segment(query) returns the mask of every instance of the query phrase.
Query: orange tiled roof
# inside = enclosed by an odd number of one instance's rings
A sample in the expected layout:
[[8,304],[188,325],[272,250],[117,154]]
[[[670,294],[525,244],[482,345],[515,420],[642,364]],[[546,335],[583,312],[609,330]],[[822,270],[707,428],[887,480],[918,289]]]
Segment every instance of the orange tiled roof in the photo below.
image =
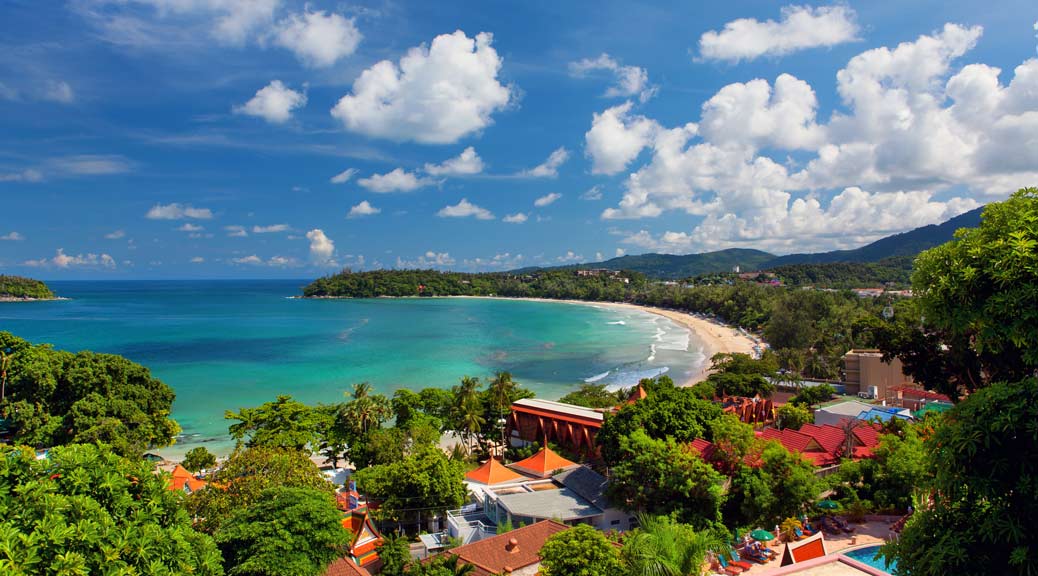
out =
[[821,557],[826,556],[827,552],[825,547],[824,536],[819,533],[802,542],[792,542],[787,544],[782,556],[781,566],[786,566],[790,564],[794,564]]
[[348,558],[340,558],[329,565],[324,572],[322,576],[372,576],[369,571],[356,565],[352,559]]
[[540,562],[539,552],[548,538],[557,533],[569,529],[567,525],[551,520],[545,520],[520,528],[470,544],[451,549],[448,553],[458,555],[459,561],[474,565],[473,576],[489,576],[509,573]]
[[525,479],[526,477],[511,470],[505,466],[495,458],[492,458],[475,470],[469,472],[464,476],[467,480],[488,485],[492,485]]
[[546,477],[552,474],[555,470],[565,469],[578,466],[579,465],[560,456],[549,448],[543,447],[539,452],[528,458],[510,465],[511,468],[539,477]]
[[187,488],[186,492],[194,492],[206,486],[206,482],[197,478],[178,463],[172,472],[172,480],[169,488],[173,491],[185,491],[185,485]]

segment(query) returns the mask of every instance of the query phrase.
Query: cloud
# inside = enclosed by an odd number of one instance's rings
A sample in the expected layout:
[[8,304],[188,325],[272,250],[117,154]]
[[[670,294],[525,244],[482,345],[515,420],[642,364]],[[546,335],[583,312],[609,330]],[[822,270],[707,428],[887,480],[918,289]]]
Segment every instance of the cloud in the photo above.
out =
[[603,53],[595,59],[583,59],[569,64],[570,75],[579,78],[585,77],[590,72],[601,70],[610,71],[614,77],[614,84],[608,88],[604,95],[606,97],[619,97],[623,98],[637,97],[640,102],[644,103],[655,95],[658,88],[649,84],[647,70],[639,67],[622,65],[606,53]]
[[[725,86],[704,104],[699,122],[656,131],[648,145],[652,158],[626,178],[623,197],[617,206],[602,211],[605,219],[653,218],[667,211],[681,211],[700,219],[694,229],[653,234],[646,229],[628,236],[628,243],[655,250],[682,251],[746,245],[782,252],[848,247],[919,226],[940,222],[1038,179],[1038,59],[1023,61],[1003,83],[1000,69],[983,64],[970,64],[955,70],[953,63],[975,46],[983,30],[948,24],[938,31],[892,47],[875,48],[854,56],[835,76],[840,103],[825,123],[818,120],[815,92],[806,82],[784,73],[771,84],[761,79]],[[857,217],[845,207],[854,205]]]
[[445,267],[455,265],[455,259],[446,252],[441,252],[427,251],[424,255],[412,260],[406,260],[399,257],[396,260],[396,268],[422,268]]
[[474,204],[470,203],[467,199],[463,198],[455,205],[448,205],[437,212],[437,216],[444,217],[460,218],[469,217],[474,217],[480,220],[490,220],[494,219],[494,215],[489,211]]
[[507,252],[496,254],[490,258],[476,258],[463,260],[463,265],[468,268],[477,270],[494,269],[513,269],[519,267],[525,258],[522,254],[517,254],[513,255]]
[[204,263],[206,259],[200,256],[195,256],[190,259],[189,262],[195,264]]
[[558,193],[550,193],[546,195],[538,198],[534,202],[534,206],[539,207],[545,207],[553,203],[562,197],[562,194]]
[[204,227],[190,223],[185,223],[177,228],[176,231],[189,232],[198,232],[204,230]]
[[334,242],[323,233],[322,229],[312,229],[306,233],[306,238],[310,241],[309,250],[311,260],[317,264],[324,265],[331,263],[335,250]]
[[71,86],[65,81],[52,80],[48,82],[42,95],[42,99],[65,104],[72,103],[75,99],[75,95]]
[[300,265],[296,259],[292,258],[274,255],[266,261],[254,254],[243,257],[233,258],[229,261],[234,264],[258,266],[281,267],[294,267]]
[[56,170],[67,174],[82,175],[106,175],[130,172],[131,164],[126,158],[116,155],[77,155],[53,159],[48,163]]
[[110,232],[104,235],[104,238],[111,240],[116,240],[125,237],[125,231],[121,229]]
[[622,248],[616,248],[615,253],[615,257],[621,257],[625,255],[626,254],[626,250]]
[[165,205],[155,204],[146,214],[145,218],[155,220],[170,220],[193,219],[207,220],[214,218],[211,210],[207,208],[195,208],[190,205],[182,205],[178,203],[173,203]]
[[435,176],[461,176],[478,174],[483,171],[484,165],[482,160],[476,152],[474,147],[469,146],[459,156],[450,159],[440,164],[434,164],[426,163],[424,167],[424,171],[429,174]]
[[242,114],[262,118],[269,123],[277,124],[284,123],[292,118],[292,111],[306,105],[307,97],[305,93],[295,91],[287,87],[279,80],[273,80],[266,86],[257,91],[254,97],[244,104],[233,108],[234,114]]
[[12,173],[0,173],[0,182],[25,182],[34,183],[43,181],[43,174],[39,171],[35,169],[26,169],[21,171]]
[[700,57],[707,60],[718,60],[736,63],[743,60],[752,60],[762,56],[780,56],[807,49],[819,47],[829,47],[856,40],[859,29],[856,20],[856,14],[850,7],[835,5],[814,8],[807,6],[787,6],[782,9],[782,19],[777,22],[773,20],[761,21],[750,18],[743,18],[726,23],[722,31],[708,31],[701,36],[699,42]]
[[17,231],[12,231],[4,235],[0,236],[0,241],[24,241],[25,237]]
[[358,184],[370,191],[377,193],[408,192],[437,183],[436,179],[419,177],[398,167],[387,174],[374,174],[367,178],[358,179]]
[[583,256],[575,253],[571,249],[563,255],[556,258],[557,261],[562,263],[571,262],[578,262],[584,260]]
[[259,265],[263,264],[263,260],[254,254],[249,256],[234,258],[233,257],[232,262],[239,264]]
[[350,208],[347,218],[353,219],[372,215],[376,215],[380,213],[380,209],[372,206],[368,201],[364,200]]
[[594,114],[591,128],[585,135],[585,154],[592,159],[592,174],[615,174],[625,169],[629,163],[636,159],[642,150],[651,144],[660,127],[656,122],[643,116],[633,116],[629,115],[632,105],[631,101],[609,108],[600,114]]
[[602,189],[600,185],[595,185],[590,188],[580,195],[580,199],[588,201],[596,201],[602,199]]
[[352,93],[343,96],[330,113],[349,130],[373,137],[401,141],[409,140],[429,144],[452,143],[491,124],[492,113],[506,107],[512,99],[512,90],[499,82],[498,75],[503,62],[491,45],[493,37],[488,33],[481,33],[471,40],[460,30],[453,33],[437,36],[428,48],[421,46],[410,49],[398,65],[388,60],[381,61],[361,73],[353,85]]
[[565,147],[560,147],[553,151],[545,162],[531,169],[522,171],[519,175],[520,177],[541,178],[555,178],[558,174],[558,168],[569,159],[569,153]]
[[337,174],[330,179],[330,183],[335,184],[342,184],[348,182],[354,176],[357,174],[358,170],[354,168],[349,168]]
[[116,264],[113,258],[107,254],[103,253],[102,254],[90,253],[72,256],[65,254],[63,248],[58,248],[54,257],[49,259],[45,258],[34,260],[27,260],[23,264],[30,267],[56,267],[62,269],[76,268],[109,269],[114,269]]
[[208,28],[209,34],[221,44],[241,46],[269,28],[273,22],[274,14],[281,4],[281,0],[97,0],[87,4],[85,14],[98,21],[104,32],[104,37],[107,41],[119,44],[140,45],[156,45],[165,39],[158,36],[165,34],[183,33],[183,21],[179,20],[169,29],[159,27],[133,13],[122,11],[112,13],[98,9],[134,4],[152,7],[160,18],[177,17],[194,17]]
[[272,225],[264,226],[254,225],[252,229],[252,233],[256,234],[273,233],[279,233],[283,232],[288,231],[290,227],[286,224],[276,224]]
[[321,68],[332,66],[340,59],[354,53],[362,37],[353,19],[348,19],[338,14],[307,10],[301,14],[294,14],[278,23],[274,37],[275,43],[292,51],[301,62],[308,67]]
[[247,237],[248,233],[244,226],[238,225],[229,225],[224,227],[228,237]]
[[520,212],[519,213],[507,215],[502,218],[502,221],[506,223],[511,223],[518,224],[525,223],[528,219],[528,215],[524,213]]

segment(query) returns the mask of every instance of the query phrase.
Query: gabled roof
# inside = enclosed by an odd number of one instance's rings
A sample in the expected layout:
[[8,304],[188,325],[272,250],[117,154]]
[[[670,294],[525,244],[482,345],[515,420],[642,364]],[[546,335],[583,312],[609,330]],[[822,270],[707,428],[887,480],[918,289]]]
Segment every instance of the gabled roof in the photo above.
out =
[[699,438],[695,438],[690,444],[691,448],[698,452],[704,460],[710,460],[716,448],[711,442]]
[[513,572],[540,562],[539,552],[548,538],[557,533],[569,529],[567,525],[551,520],[546,520],[470,544],[451,549],[449,553],[458,556],[459,561],[472,564],[475,568],[472,576],[489,576]]
[[510,465],[509,466],[515,470],[537,477],[548,477],[558,470],[563,470],[578,466],[579,465],[560,456],[549,448],[544,446],[539,452],[528,458]]
[[323,576],[371,576],[370,572],[364,568],[357,566],[355,562],[350,558],[341,558],[331,563],[324,571]]
[[831,425],[817,426],[813,424],[804,424],[799,430],[800,433],[811,437],[827,452],[831,454],[835,454],[839,452],[846,438],[844,431],[840,428]]
[[522,412],[569,422],[591,426],[596,428],[601,426],[604,418],[602,413],[589,408],[558,402],[532,398],[516,400],[512,405],[512,412]]
[[469,472],[465,476],[466,480],[487,485],[494,485],[509,482],[525,480],[526,477],[513,471],[508,468],[495,458],[491,458],[478,468]]
[[172,480],[170,486],[170,490],[177,491],[183,491],[188,493],[192,493],[206,486],[206,482],[197,478],[178,463],[172,472]]
[[570,489],[602,510],[609,508],[609,502],[605,497],[605,492],[608,485],[608,479],[585,465],[565,472],[556,477],[557,481],[561,482],[565,487]]
[[819,532],[804,540],[799,542],[791,542],[786,544],[784,551],[782,555],[781,566],[785,566],[827,556],[823,533]]
[[353,534],[348,552],[351,559],[361,566],[367,565],[378,560],[377,548],[382,544],[382,538],[369,517],[366,508],[353,511],[342,520],[342,526]]

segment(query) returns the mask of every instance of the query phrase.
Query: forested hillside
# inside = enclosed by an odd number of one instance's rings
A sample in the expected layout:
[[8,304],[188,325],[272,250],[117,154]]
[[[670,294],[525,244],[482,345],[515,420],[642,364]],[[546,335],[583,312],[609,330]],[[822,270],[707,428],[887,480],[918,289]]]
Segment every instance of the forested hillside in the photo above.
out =
[[38,280],[18,276],[0,275],[0,299],[5,298],[30,299],[51,299],[56,297],[46,284]]

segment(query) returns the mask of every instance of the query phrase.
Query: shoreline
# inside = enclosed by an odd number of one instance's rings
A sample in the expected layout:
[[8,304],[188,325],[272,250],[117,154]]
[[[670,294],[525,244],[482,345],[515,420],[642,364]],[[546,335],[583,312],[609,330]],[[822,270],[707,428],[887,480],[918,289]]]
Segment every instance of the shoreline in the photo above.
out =
[[64,297],[40,298],[7,296],[0,296],[0,303],[9,302],[39,302],[62,301],[70,300],[70,298]]
[[676,382],[677,385],[685,387],[694,385],[706,379],[710,370],[710,358],[716,353],[744,353],[756,357],[760,343],[737,328],[706,318],[680,311],[649,306],[616,302],[537,298],[525,297],[473,296],[458,295],[460,296],[444,296],[432,298],[461,298],[506,300],[540,302],[550,302],[591,306],[599,306],[640,311],[663,317],[692,331],[702,343],[705,360],[699,370],[684,382]]

